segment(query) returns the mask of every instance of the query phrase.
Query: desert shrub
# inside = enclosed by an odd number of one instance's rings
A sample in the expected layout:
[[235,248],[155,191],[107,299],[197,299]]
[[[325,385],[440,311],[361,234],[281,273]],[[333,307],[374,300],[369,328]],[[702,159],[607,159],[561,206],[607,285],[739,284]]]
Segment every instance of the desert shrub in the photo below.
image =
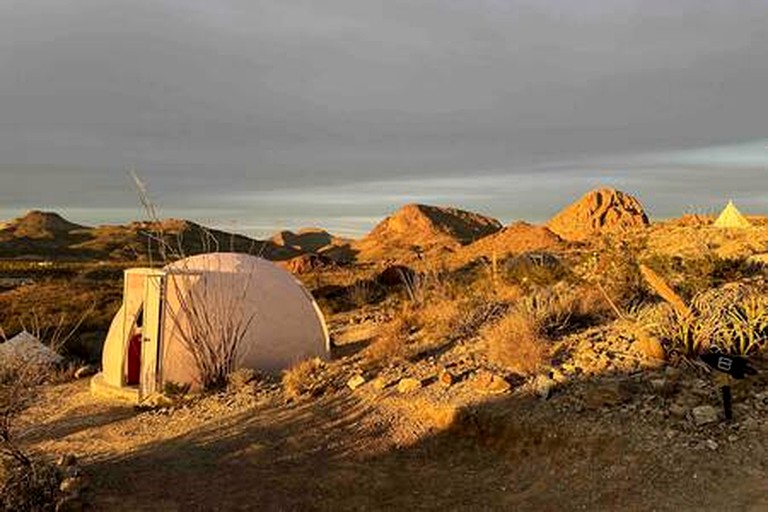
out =
[[598,308],[604,308],[594,295],[582,295],[583,288],[558,288],[543,290],[523,296],[513,308],[531,319],[543,336],[553,338],[591,324],[598,313]]
[[712,317],[696,315],[683,315],[669,304],[663,303],[647,308],[643,313],[643,322],[652,334],[659,337],[664,345],[667,353],[683,355],[689,357],[694,357],[708,349],[717,329],[716,323]]
[[166,381],[163,385],[163,395],[173,401],[181,401],[189,392],[192,386],[188,383],[180,383],[172,381]]
[[317,357],[299,362],[288,370],[283,373],[282,382],[284,391],[289,398],[296,399],[319,396],[324,392],[327,384],[324,374],[326,369],[325,363]]
[[61,476],[56,466],[46,461],[32,460],[27,463],[22,463],[14,459],[4,459],[0,471],[0,509],[7,511],[21,512],[30,511],[53,511],[57,500]]
[[570,273],[560,260],[553,256],[545,253],[540,254],[526,254],[514,257],[508,260],[504,264],[504,278],[508,282],[527,287],[532,287],[536,288],[552,286],[570,277]]
[[699,258],[686,258],[656,255],[647,258],[646,265],[667,278],[681,296],[688,300],[692,300],[695,296],[713,288],[717,288],[727,283],[734,282],[756,277],[764,274],[764,267],[745,258],[721,258],[714,255],[709,255]]
[[0,324],[6,333],[11,334],[25,329],[40,339],[52,341],[57,330],[60,342],[56,350],[64,355],[88,361],[96,361],[100,356],[102,344],[113,317],[121,302],[121,290],[110,283],[103,283],[98,286],[88,285],[76,282],[53,281],[25,286],[8,293],[0,294]]
[[723,349],[730,353],[748,355],[761,350],[765,348],[768,337],[768,299],[763,295],[753,295],[746,296],[740,301],[721,311],[722,319],[719,333]]
[[689,307],[689,315],[670,304],[661,304],[647,309],[643,321],[669,346],[667,350],[691,357],[696,356],[710,348],[734,354],[749,355],[762,350],[768,345],[768,299],[762,292],[744,287],[737,286],[709,290],[694,297]]
[[346,290],[346,295],[350,303],[353,307],[358,308],[380,301],[384,295],[383,291],[380,285],[373,281],[364,279],[360,279],[348,286]]
[[700,317],[709,319],[714,324],[713,343],[720,350],[736,354],[748,355],[762,350],[768,342],[768,299],[762,291],[743,286],[727,286],[718,289],[714,289],[699,295],[694,300],[692,306]]
[[636,307],[644,302],[649,296],[640,271],[638,256],[642,252],[641,244],[637,244],[611,236],[604,236],[598,240],[593,252],[584,266],[586,267],[583,277],[589,282],[603,290],[614,304],[624,310]]
[[449,336],[455,333],[460,323],[463,312],[462,306],[465,305],[463,301],[455,300],[436,300],[425,303],[415,314],[416,315],[415,322],[419,325],[426,336],[434,340],[438,340]]
[[50,376],[51,366],[31,359],[12,357],[0,361],[0,463],[2,469],[0,476],[0,502],[5,510],[52,510],[59,482],[59,477],[54,467],[45,462],[36,459],[22,448],[17,441],[16,430],[18,417],[34,402],[38,395],[39,388]]
[[542,338],[539,325],[534,317],[525,311],[518,309],[513,309],[499,321],[484,330],[483,335],[488,344],[488,355],[490,360],[507,368],[514,372],[526,375],[537,374],[545,364],[549,353],[546,341]]
[[248,389],[251,384],[257,379],[257,372],[250,368],[240,368],[231,373],[228,377],[228,382],[227,389],[232,392],[236,392]]
[[407,343],[412,330],[416,328],[416,323],[414,314],[412,309],[407,307],[402,310],[400,314],[391,321],[381,326],[377,335],[374,340],[366,349],[364,353],[365,358],[370,362],[375,363],[386,363],[396,361],[403,359],[407,356]]

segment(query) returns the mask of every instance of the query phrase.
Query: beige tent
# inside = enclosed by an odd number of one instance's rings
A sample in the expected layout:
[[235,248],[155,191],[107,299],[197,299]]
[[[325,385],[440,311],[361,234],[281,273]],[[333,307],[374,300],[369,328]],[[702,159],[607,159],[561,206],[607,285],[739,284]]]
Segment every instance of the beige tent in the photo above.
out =
[[103,349],[102,372],[93,378],[91,385],[93,392],[139,400],[163,390],[165,383],[200,385],[199,363],[189,346],[204,338],[214,346],[229,346],[226,340],[241,339],[235,358],[238,366],[276,373],[303,359],[314,357],[328,358],[330,353],[328,333],[323,316],[313,298],[290,273],[263,259],[237,253],[212,253],[183,259],[162,269],[130,269],[125,272],[123,304],[113,320]]
[[746,228],[751,227],[751,223],[743,216],[735,206],[730,200],[713,225],[718,228]]

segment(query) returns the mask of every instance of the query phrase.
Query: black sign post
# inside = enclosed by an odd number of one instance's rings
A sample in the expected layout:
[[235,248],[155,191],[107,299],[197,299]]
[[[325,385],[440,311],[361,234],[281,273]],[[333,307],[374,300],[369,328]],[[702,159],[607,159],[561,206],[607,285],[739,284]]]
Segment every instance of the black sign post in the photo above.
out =
[[732,397],[730,384],[732,379],[743,379],[748,375],[754,375],[758,372],[748,364],[748,360],[739,356],[734,356],[717,353],[708,353],[701,356],[701,359],[708,365],[722,374],[721,391],[725,420],[729,421],[732,420]]

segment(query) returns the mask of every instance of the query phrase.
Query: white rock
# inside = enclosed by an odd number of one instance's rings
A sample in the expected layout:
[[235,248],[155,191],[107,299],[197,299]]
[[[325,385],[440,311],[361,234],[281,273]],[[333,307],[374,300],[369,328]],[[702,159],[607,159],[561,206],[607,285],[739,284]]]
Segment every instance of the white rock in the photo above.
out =
[[709,405],[704,405],[693,408],[691,412],[694,423],[698,426],[719,422],[719,415],[717,410],[713,407]]
[[353,391],[362,385],[366,382],[365,378],[361,375],[358,374],[350,378],[347,382],[347,386]]

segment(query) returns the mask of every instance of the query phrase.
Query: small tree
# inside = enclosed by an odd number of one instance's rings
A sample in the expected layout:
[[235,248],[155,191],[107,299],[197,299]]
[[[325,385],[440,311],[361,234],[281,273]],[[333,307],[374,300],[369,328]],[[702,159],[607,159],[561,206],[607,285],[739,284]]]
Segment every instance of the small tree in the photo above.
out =
[[[195,363],[201,387],[205,389],[218,389],[226,386],[228,377],[237,367],[241,353],[241,346],[255,319],[255,313],[243,310],[243,304],[249,292],[253,279],[246,273],[238,283],[230,277],[220,278],[223,269],[211,268],[201,272],[196,269],[189,269],[182,266],[168,272],[166,285],[172,292],[168,298],[175,301],[175,307],[169,307],[168,300],[164,302],[164,313],[174,327],[184,348],[190,353]],[[142,205],[150,220],[149,226],[156,230],[147,233],[149,262],[153,264],[154,245],[160,258],[159,263],[164,266],[185,258],[184,242],[179,235],[174,241],[163,230],[163,224],[149,195],[147,187],[134,172],[130,172]],[[219,240],[207,229],[201,228],[200,246],[203,253],[218,252],[220,245]],[[261,252],[266,244],[261,244]]]
[[229,376],[237,367],[240,360],[242,343],[249,332],[255,319],[255,313],[244,308],[252,281],[251,276],[247,273],[240,280],[231,275],[218,273],[216,268],[201,272],[173,271],[168,272],[168,286],[178,307],[166,307],[166,312],[183,346],[191,355],[198,371],[198,378],[203,389],[219,389],[225,387]]

